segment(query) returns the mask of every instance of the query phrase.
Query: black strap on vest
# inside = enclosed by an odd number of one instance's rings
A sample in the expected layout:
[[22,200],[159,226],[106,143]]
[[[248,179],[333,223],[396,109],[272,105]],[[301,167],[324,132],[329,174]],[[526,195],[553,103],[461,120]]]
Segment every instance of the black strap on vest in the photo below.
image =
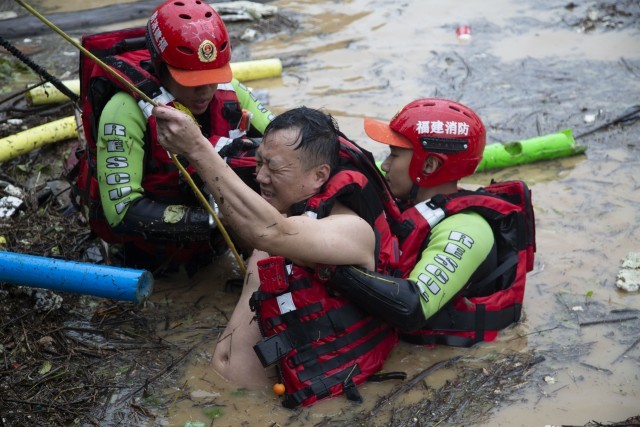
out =
[[159,84],[155,81],[142,73],[135,67],[123,60],[112,56],[107,56],[102,59],[106,64],[118,70],[128,77],[135,86],[152,99],[159,95],[161,93]]
[[361,327],[360,327],[352,332],[332,341],[317,347],[303,351],[299,349],[298,353],[294,355],[290,358],[291,363],[295,366],[308,364],[316,359],[320,356],[339,350],[363,338],[372,332],[375,327],[380,325],[376,322],[371,321]]
[[297,348],[299,352],[306,346],[309,346],[313,342],[331,335],[342,332],[347,328],[361,321],[365,316],[363,313],[352,305],[346,305],[337,309],[329,311],[323,315],[309,321],[303,322],[294,322],[289,328],[284,331],[264,339],[254,346],[254,350],[265,368],[277,362],[292,350]]
[[497,280],[501,276],[509,271],[517,265],[519,258],[517,253],[513,252],[498,266],[488,275],[484,278],[478,282],[472,284],[473,287],[479,289],[483,289],[491,284]]
[[316,379],[315,381],[320,381],[324,374],[370,351],[386,338],[390,332],[389,328],[383,328],[367,340],[355,347],[345,352],[322,363],[319,363],[317,358],[306,365],[302,371],[298,372],[298,377],[300,381],[306,381]]
[[[522,304],[517,303],[503,309],[489,312],[484,304],[476,304],[476,311],[461,312],[444,309],[431,318],[427,328],[442,331],[446,334],[437,334],[401,334],[400,337],[405,341],[415,344],[436,344],[461,347],[470,347],[476,343],[484,340],[484,334],[486,330],[500,330],[520,320]],[[473,337],[446,335],[447,332],[475,332]]]
[[315,303],[307,306],[284,314],[279,316],[270,317],[267,321],[273,329],[274,328],[284,323],[291,324],[290,322],[302,322],[302,318],[321,311],[323,306],[319,303]]
[[113,44],[110,48],[104,49],[92,49],[90,52],[99,57],[103,57],[107,56],[118,55],[123,53],[146,49],[146,39],[143,35],[142,37],[132,38],[123,39]]
[[[318,400],[330,396],[332,387],[338,384],[343,384],[352,377],[361,373],[359,366],[356,364],[347,367],[331,376],[325,377],[314,382],[308,386],[293,393],[287,394],[285,399],[282,403],[283,406],[290,409],[294,408],[306,400],[314,396],[316,396]],[[349,394],[344,391],[349,399]]]

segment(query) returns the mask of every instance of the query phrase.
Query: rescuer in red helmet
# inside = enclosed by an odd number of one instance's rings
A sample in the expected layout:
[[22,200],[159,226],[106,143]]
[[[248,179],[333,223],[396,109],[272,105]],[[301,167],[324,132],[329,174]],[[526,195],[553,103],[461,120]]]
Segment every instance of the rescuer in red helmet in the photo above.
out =
[[[88,140],[75,182],[82,202],[89,207],[89,220],[92,230],[106,242],[117,245],[119,256],[125,266],[150,270],[157,273],[185,266],[190,274],[225,250],[224,240],[215,224],[167,153],[157,141],[155,119],[151,114],[152,105],[95,64],[90,58],[81,57],[81,97],[83,101],[83,126]],[[182,109],[197,121],[203,134],[229,164],[252,188],[256,189],[254,153],[257,143],[247,137],[260,137],[273,116],[246,87],[233,78],[230,65],[231,47],[227,30],[221,18],[211,6],[198,0],[170,0],[157,7],[145,27],[84,36],[83,44],[156,102]],[[205,190],[193,167],[183,163],[200,189]]]
[[526,272],[532,270],[535,247],[533,212],[528,189],[522,181],[495,183],[475,191],[460,189],[459,180],[473,174],[482,158],[486,139],[486,129],[478,115],[467,106],[445,99],[427,98],[413,101],[401,109],[388,123],[366,118],[363,127],[369,137],[390,147],[390,153],[381,166],[391,190],[403,212],[392,227],[400,243],[401,256],[394,278],[352,267],[337,266],[332,285],[366,310],[396,326],[404,339],[414,343],[465,346],[495,339],[497,331],[520,319]]

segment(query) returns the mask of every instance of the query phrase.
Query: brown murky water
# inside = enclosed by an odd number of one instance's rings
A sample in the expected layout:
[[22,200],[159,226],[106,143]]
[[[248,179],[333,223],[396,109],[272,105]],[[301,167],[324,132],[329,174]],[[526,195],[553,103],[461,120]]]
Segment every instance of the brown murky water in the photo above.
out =
[[[409,100],[425,96],[451,97],[473,107],[486,122],[489,142],[523,139],[571,128],[576,135],[617,117],[640,99],[640,41],[637,22],[619,31],[599,30],[586,34],[567,24],[570,17],[586,17],[586,6],[568,12],[565,1],[522,2],[507,0],[471,2],[424,0],[417,1],[355,0],[338,2],[326,0],[280,0],[269,3],[300,15],[300,29],[294,33],[275,36],[252,47],[253,58],[281,57],[287,66],[281,78],[251,82],[252,87],[269,91],[271,107],[276,113],[297,105],[327,108],[338,120],[344,132],[383,159],[385,151],[365,138],[361,123],[364,116],[388,119]],[[640,295],[617,291],[614,282],[622,259],[631,251],[640,251],[640,157],[637,124],[628,131],[606,130],[578,140],[588,148],[585,155],[484,173],[465,181],[468,186],[485,185],[492,179],[523,179],[531,186],[536,211],[538,248],[535,270],[529,274],[524,306],[525,318],[521,324],[501,334],[499,340],[469,349],[428,349],[400,344],[385,369],[406,371],[410,377],[434,363],[458,355],[480,357],[487,354],[534,350],[546,358],[526,384],[514,393],[510,403],[495,409],[477,424],[506,426],[583,425],[592,419],[607,423],[640,414],[640,348],[636,347],[617,360],[638,337],[638,319],[623,323],[580,326],[579,322],[603,316],[613,317],[613,310],[640,309]],[[175,401],[160,424],[182,426],[189,421],[205,421],[204,406],[218,405],[224,415],[212,425],[314,425],[328,415],[344,418],[353,409],[340,397],[303,410],[291,421],[292,412],[282,409],[271,390],[239,391],[221,381],[209,367],[208,358],[222,329],[215,329],[221,313],[230,316],[236,296],[222,290],[226,278],[240,275],[230,256],[189,281],[178,278],[158,282],[153,303],[183,305],[185,317],[168,320],[165,338],[186,349],[196,345],[174,382]],[[366,407],[397,385],[388,383],[361,386]],[[456,40],[455,29],[461,24],[472,25],[472,38],[464,44]],[[452,375],[451,369],[428,377],[427,384],[435,389]],[[424,390],[417,388],[405,396],[408,402],[424,398]],[[79,9],[82,5],[48,0],[47,6],[64,5],[65,10]],[[84,1],[82,7],[112,2]],[[596,122],[585,123],[590,114]],[[425,425],[437,420],[420,420]]]

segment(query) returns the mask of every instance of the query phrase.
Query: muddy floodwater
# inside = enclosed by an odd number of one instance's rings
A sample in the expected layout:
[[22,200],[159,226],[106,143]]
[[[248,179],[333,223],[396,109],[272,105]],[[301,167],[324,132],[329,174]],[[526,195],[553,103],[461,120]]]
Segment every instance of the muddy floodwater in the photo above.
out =
[[[462,182],[468,188],[489,184],[491,180],[523,179],[531,187],[538,231],[535,269],[528,274],[522,323],[502,332],[496,341],[465,349],[439,347],[424,348],[401,343],[387,363],[384,371],[404,371],[409,378],[438,362],[461,356],[461,364],[479,360],[489,364],[515,352],[543,357],[518,384],[502,389],[467,391],[466,399],[476,394],[495,395],[495,404],[461,418],[432,418],[422,415],[415,425],[459,425],[514,426],[583,425],[594,419],[604,424],[640,415],[640,345],[635,345],[640,335],[640,295],[616,289],[615,278],[627,253],[640,251],[640,125],[629,121],[583,136],[586,132],[612,121],[640,103],[640,25],[638,18],[583,2],[494,0],[473,2],[424,0],[403,1],[371,0],[331,1],[280,0],[268,3],[298,20],[298,28],[255,42],[250,48],[253,59],[279,57],[285,65],[282,77],[251,82],[250,87],[268,93],[270,108],[277,113],[298,105],[326,109],[334,115],[345,133],[383,160],[386,150],[366,138],[361,125],[364,116],[389,120],[398,109],[417,97],[446,97],[473,107],[486,124],[489,143],[521,140],[571,129],[578,143],[587,147],[583,155],[481,173]],[[171,304],[179,314],[158,326],[160,336],[190,352],[158,394],[175,400],[148,425],[184,426],[190,420],[218,426],[325,425],[349,425],[353,415],[372,407],[374,403],[400,385],[399,381],[366,384],[359,388],[365,402],[357,407],[338,397],[295,412],[282,408],[271,390],[237,390],[224,382],[209,367],[210,355],[239,294],[225,291],[225,280],[241,276],[231,255],[190,279],[181,276],[158,280],[149,310]],[[392,426],[393,407],[414,404],[455,379],[463,367],[455,364],[425,377],[424,381],[380,410],[370,422]],[[467,41],[456,38],[456,27],[463,25],[471,27],[471,36]],[[73,2],[40,1],[41,5],[66,7]],[[463,413],[465,401],[451,406]],[[619,2],[638,12],[631,2]]]
[[[570,16],[586,18],[586,7],[569,13],[564,2],[522,2],[508,1],[468,2],[408,1],[404,2],[355,0],[346,2],[278,1],[271,4],[301,14],[301,29],[294,34],[276,36],[251,47],[257,58],[279,57],[291,63],[280,79],[254,82],[254,88],[270,90],[270,106],[277,112],[299,104],[326,108],[335,115],[344,131],[382,159],[386,150],[367,140],[361,125],[363,116],[389,119],[400,107],[416,97],[433,96],[450,97],[473,107],[486,122],[489,142],[508,141],[544,135],[571,128],[575,136],[616,117],[640,100],[640,36],[637,22],[625,30],[584,33],[568,25]],[[581,321],[616,317],[615,309],[640,313],[640,295],[629,295],[616,289],[614,282],[622,260],[629,252],[640,250],[640,157],[637,125],[619,136],[604,131],[577,140],[588,147],[585,155],[480,174],[465,182],[471,186],[488,184],[491,179],[524,179],[532,188],[537,220],[537,254],[535,270],[529,274],[524,305],[525,321],[502,334],[497,342],[480,345],[472,349],[422,348],[401,344],[384,369],[405,371],[410,376],[439,361],[458,355],[476,357],[515,351],[534,351],[546,358],[522,387],[494,392],[513,394],[487,417],[478,413],[479,424],[511,426],[580,425],[594,419],[602,422],[623,420],[640,412],[640,347],[617,359],[639,337],[639,321],[580,327]],[[269,389],[238,398],[215,398],[218,404],[227,405],[221,424],[233,422],[224,418],[237,416],[253,425],[286,424],[291,413],[280,408]],[[328,415],[344,421],[354,408],[340,398],[305,409],[293,424],[313,425]],[[204,359],[187,367],[183,387],[228,394]],[[195,399],[177,403],[169,422],[177,424],[199,417]],[[362,388],[366,406],[398,384],[369,384]],[[454,374],[443,370],[425,380],[427,387],[437,388]],[[471,39],[464,44],[455,37],[458,25],[471,25]],[[425,387],[417,387],[402,398],[409,403],[425,397]],[[214,284],[202,275],[195,285],[202,292]],[[201,302],[201,315],[220,303],[214,295],[210,307]],[[420,419],[424,426],[436,424],[439,419]],[[597,119],[587,124],[591,114]]]

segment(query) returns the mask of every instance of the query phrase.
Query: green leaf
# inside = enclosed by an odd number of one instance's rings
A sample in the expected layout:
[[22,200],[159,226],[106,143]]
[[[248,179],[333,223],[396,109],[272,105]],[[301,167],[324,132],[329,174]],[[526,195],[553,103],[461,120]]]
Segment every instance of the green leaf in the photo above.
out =
[[238,389],[237,389],[232,392],[231,393],[232,396],[237,397],[242,397],[246,395],[247,393],[247,389],[245,388],[240,388]]
[[42,365],[39,371],[39,374],[43,375],[51,371],[52,366],[51,362],[47,360],[45,360]]
[[218,406],[209,406],[211,407],[207,407],[203,408],[203,412],[208,418],[213,419],[219,418],[223,416],[223,412],[222,407]]

